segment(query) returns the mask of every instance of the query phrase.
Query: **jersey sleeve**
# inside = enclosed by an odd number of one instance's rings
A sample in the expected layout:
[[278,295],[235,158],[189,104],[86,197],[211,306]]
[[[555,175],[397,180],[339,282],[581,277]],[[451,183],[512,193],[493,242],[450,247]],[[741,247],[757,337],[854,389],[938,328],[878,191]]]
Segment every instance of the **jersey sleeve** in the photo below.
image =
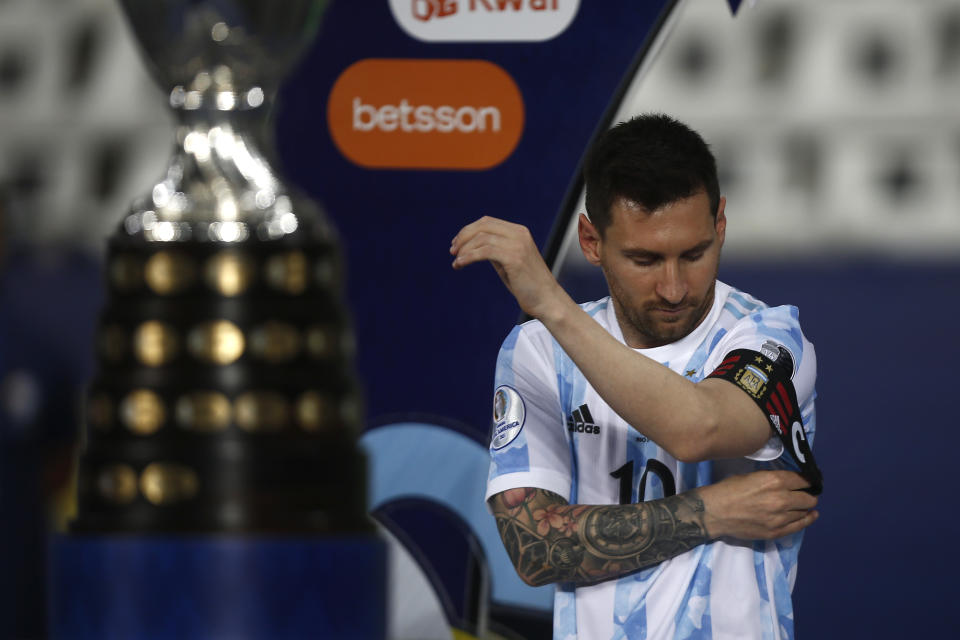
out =
[[[791,378],[796,394],[807,439],[812,448],[815,431],[815,419],[814,410],[816,371],[816,354],[813,346],[800,329],[798,308],[791,306],[778,306],[756,311],[740,319],[722,339],[708,361],[708,372],[717,367],[727,354],[738,349],[749,349],[763,354],[775,361],[786,362],[793,368]],[[768,461],[780,458],[784,452],[784,447],[778,436],[773,435],[764,447],[747,457],[759,461]],[[795,467],[787,455],[784,461],[791,468]]]
[[565,426],[558,393],[552,339],[540,323],[533,321],[514,328],[501,347],[497,361],[493,407],[493,423],[489,450],[491,458],[486,495],[487,500],[494,495],[510,488],[531,487],[549,490],[569,501],[572,481],[570,436]]

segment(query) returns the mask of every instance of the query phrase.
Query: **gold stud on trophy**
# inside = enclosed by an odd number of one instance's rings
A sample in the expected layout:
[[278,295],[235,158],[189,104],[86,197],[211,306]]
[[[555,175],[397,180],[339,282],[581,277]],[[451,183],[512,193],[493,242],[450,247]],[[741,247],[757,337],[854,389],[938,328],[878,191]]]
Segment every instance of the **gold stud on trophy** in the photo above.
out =
[[276,321],[269,321],[264,324],[253,329],[250,338],[250,350],[255,356],[272,364],[281,364],[294,359],[300,351],[301,339],[299,331],[292,324]]
[[187,500],[195,496],[199,487],[199,480],[195,471],[182,464],[163,462],[155,462],[147,466],[140,475],[139,487],[142,494],[152,503],[156,505],[166,505],[173,504]]
[[229,400],[223,393],[208,391],[197,391],[181,397],[177,400],[175,410],[178,423],[183,429],[202,432],[217,432],[227,429],[232,418],[232,408]]
[[166,418],[166,414],[163,402],[157,394],[147,389],[138,389],[129,393],[122,401],[120,405],[120,415],[125,426],[135,434],[144,436],[153,434],[161,427]]
[[203,323],[191,330],[188,336],[188,347],[192,355],[198,359],[207,362],[220,365],[230,364],[240,358],[245,348],[245,339],[242,331],[233,323],[227,320],[216,320]]
[[302,251],[291,251],[271,256],[268,260],[266,266],[266,278],[269,285],[275,289],[293,295],[303,293],[308,283],[308,265],[306,257]]
[[184,291],[192,284],[195,274],[193,262],[189,257],[180,252],[168,251],[159,251],[148,259],[145,268],[145,280],[149,287],[155,292],[161,295],[175,294]]
[[232,297],[243,293],[251,286],[257,269],[252,259],[243,253],[235,250],[224,250],[213,255],[206,263],[204,273],[205,281],[210,288],[223,296]]
[[307,391],[298,398],[296,405],[297,423],[304,431],[318,431],[336,423],[334,419],[333,401],[320,392],[314,391]]
[[175,358],[179,349],[179,340],[175,329],[168,324],[152,320],[140,324],[133,336],[134,352],[138,360],[147,366],[154,367],[167,364]]
[[113,257],[109,262],[108,269],[110,283],[119,291],[125,293],[135,291],[143,286],[143,260],[138,256],[128,253],[123,253]]
[[97,487],[101,495],[110,502],[117,504],[127,504],[133,501],[137,495],[137,475],[135,471],[130,465],[117,463],[105,466],[100,471],[98,478]]
[[336,351],[336,332],[334,328],[315,325],[307,329],[307,351],[312,358],[319,359],[324,359],[332,357]]
[[288,404],[283,395],[277,392],[260,390],[247,392],[239,396],[236,400],[236,420],[239,427],[246,431],[252,432],[275,431],[283,428],[288,424],[290,411]]

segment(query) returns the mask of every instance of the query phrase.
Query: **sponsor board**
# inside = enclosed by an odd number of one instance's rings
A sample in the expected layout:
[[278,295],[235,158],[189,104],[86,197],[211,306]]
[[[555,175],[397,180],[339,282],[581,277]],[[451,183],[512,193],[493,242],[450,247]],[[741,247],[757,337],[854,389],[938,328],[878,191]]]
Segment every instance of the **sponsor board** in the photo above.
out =
[[327,115],[329,131],[338,150],[353,163],[370,168],[421,169],[488,169],[500,164],[513,152],[522,134],[525,118],[523,99],[515,82],[505,70],[491,62],[476,60],[366,59],[351,65],[337,79],[329,96]]

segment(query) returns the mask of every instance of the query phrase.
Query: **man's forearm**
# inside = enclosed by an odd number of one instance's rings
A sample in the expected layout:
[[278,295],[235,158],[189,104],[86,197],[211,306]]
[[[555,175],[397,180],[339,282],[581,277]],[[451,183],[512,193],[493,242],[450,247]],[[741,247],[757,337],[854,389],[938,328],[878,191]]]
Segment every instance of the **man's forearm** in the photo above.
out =
[[525,492],[511,500],[504,494],[496,495],[494,507],[498,529],[507,551],[520,576],[527,583],[536,586],[556,582],[572,582],[579,585],[590,584],[617,577],[657,564],[680,554],[711,539],[705,523],[704,503],[696,490],[659,500],[629,505],[570,505],[549,491],[532,489],[511,490]]
[[804,491],[810,485],[801,475],[788,471],[759,471],[727,478],[717,483],[658,500],[626,505],[571,505],[555,493],[537,488],[513,488],[494,495],[490,502],[502,540],[519,575],[527,584],[540,585],[555,582],[570,582],[583,585],[619,577],[667,560],[713,539],[728,537],[744,540],[770,540],[793,534],[810,525],[818,517],[817,498]]

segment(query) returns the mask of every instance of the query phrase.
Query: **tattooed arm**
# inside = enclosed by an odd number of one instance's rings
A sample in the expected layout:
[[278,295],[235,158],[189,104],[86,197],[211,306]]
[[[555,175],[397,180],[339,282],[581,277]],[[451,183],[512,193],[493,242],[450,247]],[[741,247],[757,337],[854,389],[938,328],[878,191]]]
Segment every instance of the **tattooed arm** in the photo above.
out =
[[619,577],[662,562],[708,541],[725,536],[747,539],[773,539],[801,530],[817,519],[816,498],[799,490],[810,485],[797,474],[786,471],[762,471],[726,479],[718,483],[659,500],[627,505],[570,505],[561,497],[544,489],[520,488],[507,490],[491,497],[490,502],[502,540],[519,576],[534,587],[555,582],[569,582],[584,585]]

